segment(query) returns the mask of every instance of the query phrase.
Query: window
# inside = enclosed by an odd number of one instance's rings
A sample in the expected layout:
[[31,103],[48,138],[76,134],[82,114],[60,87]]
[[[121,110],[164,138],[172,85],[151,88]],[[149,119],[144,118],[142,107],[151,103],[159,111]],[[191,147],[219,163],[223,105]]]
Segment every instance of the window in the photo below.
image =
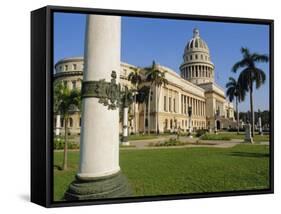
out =
[[165,129],[169,128],[168,127],[168,119],[165,119]]
[[79,123],[80,128],[81,127],[81,123],[82,121],[80,116]]
[[171,112],[172,111],[171,106],[172,102],[171,104],[171,97],[169,97],[169,111]]
[[167,99],[166,101],[167,97],[165,95],[164,98],[164,111],[167,111]]
[[59,66],[59,70],[61,71],[62,70],[62,66]]
[[190,57],[190,60],[192,60],[192,54]]
[[72,88],[75,89],[76,89],[76,81],[72,81]]
[[73,70],[76,70],[77,68],[77,64],[73,64]]
[[68,65],[65,65],[64,68],[65,71],[69,70],[68,69]]
[[69,118],[69,126],[72,127],[73,127],[73,119],[71,118]]
[[201,59],[203,60],[203,55],[201,55]]
[[198,59],[198,55],[196,53],[195,57],[196,61]]
[[64,118],[60,118],[60,127],[63,127],[64,125]]
[[176,113],[176,99],[174,97],[173,102],[174,113],[175,111]]
[[173,127],[173,120],[171,118],[170,123],[170,129],[174,128]]

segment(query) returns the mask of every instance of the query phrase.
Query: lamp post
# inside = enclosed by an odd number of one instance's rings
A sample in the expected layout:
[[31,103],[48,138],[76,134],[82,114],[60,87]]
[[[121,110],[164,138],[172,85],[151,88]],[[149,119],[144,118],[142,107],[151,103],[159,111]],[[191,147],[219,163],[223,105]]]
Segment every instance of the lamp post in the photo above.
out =
[[189,122],[189,138],[192,138],[192,122],[191,118],[192,114],[192,106],[188,106],[188,110]]
[[130,144],[130,142],[128,140],[128,109],[130,104],[132,103],[133,97],[132,93],[129,91],[127,87],[126,86],[122,96],[123,106],[123,125],[122,140],[121,144],[125,146],[129,146]]
[[217,123],[218,117],[220,113],[219,108],[215,111],[215,130],[214,131],[216,135],[217,133],[218,130],[217,129]]
[[259,109],[258,111],[258,123],[259,131],[259,135],[263,135],[262,126],[261,113]]

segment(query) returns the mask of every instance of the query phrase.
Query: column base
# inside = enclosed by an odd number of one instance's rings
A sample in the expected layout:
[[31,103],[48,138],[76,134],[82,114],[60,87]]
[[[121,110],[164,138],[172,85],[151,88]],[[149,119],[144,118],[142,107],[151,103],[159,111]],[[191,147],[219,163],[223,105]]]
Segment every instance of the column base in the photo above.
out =
[[128,197],[132,195],[132,192],[129,185],[126,177],[120,172],[109,176],[107,176],[98,178],[81,180],[76,177],[76,180],[71,183],[69,187],[64,196],[65,200],[69,201],[78,200],[83,200],[102,199],[111,198]]

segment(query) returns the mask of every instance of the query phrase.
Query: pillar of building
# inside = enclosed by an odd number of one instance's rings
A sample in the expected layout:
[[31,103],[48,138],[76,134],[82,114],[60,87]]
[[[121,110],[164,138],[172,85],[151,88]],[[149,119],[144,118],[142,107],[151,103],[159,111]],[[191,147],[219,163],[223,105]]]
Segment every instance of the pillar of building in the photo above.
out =
[[122,145],[126,146],[130,145],[130,142],[128,140],[128,106],[124,106],[123,113],[123,132],[122,141]]
[[[119,165],[119,116],[118,103],[116,99],[118,95],[117,91],[118,87],[120,70],[121,26],[121,17],[117,16],[89,15],[87,17],[84,59],[85,59],[85,67],[83,79],[82,94],[82,121],[80,145],[80,159],[79,168],[75,181],[71,183],[65,195],[65,200],[79,200],[103,198],[111,198],[130,195],[130,191],[125,178],[121,173]],[[103,102],[105,98],[108,102]],[[96,87],[101,90],[95,90]]]
[[55,135],[58,136],[59,136],[60,132],[60,115],[58,115],[60,114],[56,115],[56,126]]

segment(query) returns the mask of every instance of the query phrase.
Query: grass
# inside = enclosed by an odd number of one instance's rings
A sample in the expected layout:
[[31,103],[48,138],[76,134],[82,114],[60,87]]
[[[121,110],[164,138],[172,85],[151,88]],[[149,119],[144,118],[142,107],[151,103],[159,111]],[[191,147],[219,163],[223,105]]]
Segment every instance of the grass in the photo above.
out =
[[[161,195],[185,193],[190,193],[211,192],[241,190],[254,189],[264,189],[269,187],[269,146],[263,145],[245,145],[240,144],[232,148],[196,148],[166,149],[136,150],[120,150],[120,165],[124,174],[126,175],[133,190],[135,196],[144,196]],[[69,154],[69,168],[65,171],[58,170],[58,165],[62,163],[63,152],[54,152],[54,200],[61,200],[65,191],[70,183],[74,178],[77,168],[77,164],[79,160],[79,152],[70,151]]]
[[[236,139],[244,139],[245,135],[245,133],[244,132],[240,132],[238,136],[236,132],[219,132],[217,135],[213,134],[209,134],[207,135],[214,136],[220,136],[222,138],[227,137],[225,138]],[[259,135],[256,133],[254,137],[254,142],[258,142],[269,141],[269,135],[262,135],[264,136]]]
[[204,140],[224,140],[228,141],[226,140],[231,140],[231,137],[226,135],[216,134],[206,134],[202,136],[201,139]]

